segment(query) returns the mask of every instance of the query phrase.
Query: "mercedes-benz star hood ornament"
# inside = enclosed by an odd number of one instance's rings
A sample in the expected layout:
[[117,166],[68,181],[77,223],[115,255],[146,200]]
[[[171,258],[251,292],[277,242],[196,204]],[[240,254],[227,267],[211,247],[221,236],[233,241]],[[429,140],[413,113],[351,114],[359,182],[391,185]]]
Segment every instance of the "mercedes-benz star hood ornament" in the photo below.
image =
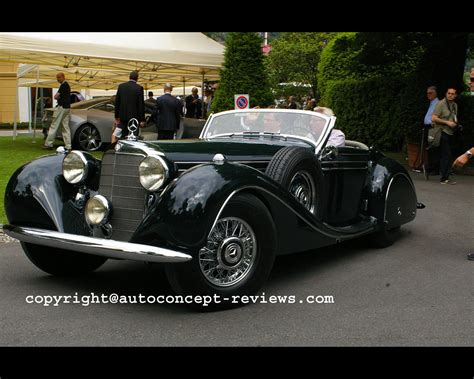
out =
[[127,126],[129,133],[127,137],[127,140],[132,141],[137,141],[138,139],[138,135],[137,137],[134,133],[138,131],[139,126],[139,122],[137,119],[133,118],[128,122],[128,124]]

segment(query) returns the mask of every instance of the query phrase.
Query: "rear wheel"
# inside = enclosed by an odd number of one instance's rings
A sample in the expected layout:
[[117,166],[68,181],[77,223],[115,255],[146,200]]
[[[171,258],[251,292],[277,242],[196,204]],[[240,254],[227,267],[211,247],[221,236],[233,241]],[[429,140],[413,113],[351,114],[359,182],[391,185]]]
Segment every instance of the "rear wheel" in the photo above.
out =
[[100,134],[98,130],[94,125],[90,124],[85,124],[80,127],[77,131],[74,138],[74,148],[77,149],[87,151],[93,151],[97,150],[102,146],[102,142]]
[[183,295],[196,295],[211,296],[218,295],[217,299],[222,302],[206,305],[195,303],[189,305],[202,310],[215,310],[235,307],[241,305],[240,296],[247,295],[253,295],[263,286],[269,275],[273,265],[275,254],[275,230],[272,218],[266,207],[256,196],[249,194],[239,194],[231,199],[208,236],[206,243],[190,262],[166,265],[166,272],[169,282],[176,293]]
[[399,226],[389,229],[384,226],[383,230],[377,232],[369,236],[368,235],[369,240],[369,244],[373,247],[378,248],[385,248],[390,246],[399,238],[400,234],[401,227]]
[[104,264],[107,260],[107,258],[98,256],[53,248],[45,246],[22,242],[21,244],[25,253],[32,263],[45,272],[57,276],[73,276],[92,272]]

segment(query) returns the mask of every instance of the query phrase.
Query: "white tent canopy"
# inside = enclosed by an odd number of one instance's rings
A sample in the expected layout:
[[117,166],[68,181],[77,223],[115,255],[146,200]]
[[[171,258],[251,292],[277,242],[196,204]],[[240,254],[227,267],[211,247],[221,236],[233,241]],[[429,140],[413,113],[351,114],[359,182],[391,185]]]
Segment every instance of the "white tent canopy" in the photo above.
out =
[[[198,88],[198,92],[199,96],[202,96],[201,84],[194,86],[185,86],[187,87],[179,86],[173,87],[172,94],[176,96],[182,97],[184,95],[189,95],[194,87]],[[92,89],[86,92],[89,97],[111,96],[115,95],[117,91],[113,90]],[[155,98],[160,96],[164,94],[163,88],[150,88],[147,90],[152,91]],[[145,97],[148,97],[147,93],[144,93]]]
[[[55,76],[58,71],[64,71],[68,81],[73,89],[115,89],[119,83],[128,80],[129,71],[136,70],[140,72],[140,82],[146,89],[160,87],[165,83],[185,86],[201,84],[205,81],[218,80],[219,70],[223,60],[224,47],[201,33],[47,33],[20,33],[0,32],[0,61],[29,64],[18,72],[18,86],[57,87]],[[16,118],[15,114],[14,139],[16,135]],[[34,118],[34,131],[36,130],[36,118]]]
[[141,84],[149,88],[156,88],[167,82],[177,85],[194,85],[206,80],[218,80],[218,72],[223,60],[224,47],[201,33],[10,33],[0,32],[0,61],[6,61],[39,65],[39,73],[34,69],[23,75],[19,82],[19,86],[31,86],[34,79],[39,78],[42,86],[52,87],[57,86],[55,75],[58,71],[64,71],[72,88],[96,88],[107,89],[116,88],[117,84],[127,80],[130,71],[137,70],[141,73]]

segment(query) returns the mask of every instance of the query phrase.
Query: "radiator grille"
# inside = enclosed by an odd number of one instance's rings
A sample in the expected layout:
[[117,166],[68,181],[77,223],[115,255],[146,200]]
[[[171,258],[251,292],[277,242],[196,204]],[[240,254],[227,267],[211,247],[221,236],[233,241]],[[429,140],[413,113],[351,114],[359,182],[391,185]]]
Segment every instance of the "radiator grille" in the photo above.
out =
[[144,214],[146,194],[146,190],[140,184],[138,173],[138,166],[145,155],[131,154],[126,154],[113,151],[109,151],[103,156],[102,163],[99,193],[109,199],[113,208],[113,213],[110,223],[112,227],[111,239],[122,241],[129,241],[132,235],[142,220]]

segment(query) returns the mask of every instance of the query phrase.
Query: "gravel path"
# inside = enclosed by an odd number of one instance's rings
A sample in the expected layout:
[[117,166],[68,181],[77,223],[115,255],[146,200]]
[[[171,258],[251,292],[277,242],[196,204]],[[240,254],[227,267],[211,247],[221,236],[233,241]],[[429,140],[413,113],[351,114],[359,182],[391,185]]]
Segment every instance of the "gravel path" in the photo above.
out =
[[2,227],[4,225],[0,224],[0,244],[12,243],[16,242],[17,244],[19,241],[15,239],[10,237],[3,232]]

